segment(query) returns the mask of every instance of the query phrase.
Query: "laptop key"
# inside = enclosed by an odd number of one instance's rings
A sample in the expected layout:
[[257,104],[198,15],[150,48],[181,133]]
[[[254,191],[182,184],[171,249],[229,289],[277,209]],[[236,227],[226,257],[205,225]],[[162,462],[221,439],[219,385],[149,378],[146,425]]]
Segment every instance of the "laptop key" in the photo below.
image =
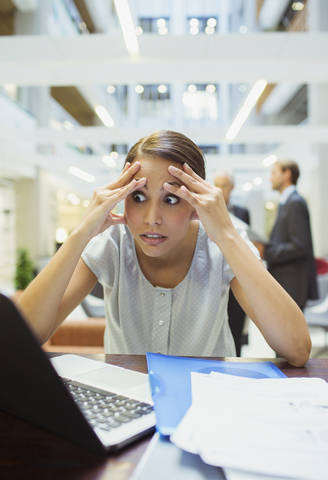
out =
[[114,414],[114,412],[108,411],[104,411],[102,414],[103,416],[108,417],[112,417]]
[[116,395],[112,397],[114,401],[115,400],[121,401],[124,400],[129,400],[128,397],[127,397],[120,395]]
[[132,419],[140,418],[142,415],[142,413],[138,412],[134,412],[134,413],[130,411],[122,411],[121,414],[122,415]]
[[114,421],[119,421],[121,423],[127,423],[131,421],[133,419],[128,417],[127,417],[122,414],[118,414],[116,413],[114,417],[112,417],[116,420]]

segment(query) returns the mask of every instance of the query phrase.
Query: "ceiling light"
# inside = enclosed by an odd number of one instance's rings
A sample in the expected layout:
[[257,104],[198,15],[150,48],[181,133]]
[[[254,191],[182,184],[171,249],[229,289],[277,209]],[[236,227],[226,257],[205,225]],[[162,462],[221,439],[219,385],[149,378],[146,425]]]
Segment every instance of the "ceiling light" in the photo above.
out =
[[96,112],[99,117],[104,124],[104,125],[108,127],[112,127],[114,126],[114,122],[112,118],[107,111],[103,106],[97,106],[95,109]]
[[56,242],[59,243],[64,243],[67,237],[68,237],[67,230],[66,228],[57,228],[56,233]]
[[262,161],[263,166],[264,165],[265,166],[269,166],[273,164],[277,160],[277,156],[275,155],[271,155],[267,157]]
[[137,39],[134,27],[130,10],[127,0],[114,0],[121,27],[123,34],[124,40],[127,48],[130,54],[134,56],[138,54],[139,48]]
[[292,9],[295,11],[299,11],[303,10],[304,6],[304,4],[303,3],[299,1],[300,2],[294,2],[292,5]]
[[229,129],[226,135],[226,140],[233,140],[236,136],[249,115],[252,109],[256,103],[263,91],[267,84],[267,80],[258,80],[254,85],[246,99],[243,106],[241,108],[232,124]]
[[166,85],[159,85],[158,88],[158,92],[161,93],[165,93],[167,92],[167,88]]
[[249,182],[245,183],[242,187],[243,191],[250,191],[253,187],[251,183]]
[[199,20],[197,18],[193,18],[189,20],[191,21],[189,22],[191,27],[197,27],[199,24]]
[[136,35],[140,36],[141,35],[143,34],[143,30],[141,26],[139,26],[135,28],[135,31]]
[[199,31],[198,27],[191,27],[190,29],[190,33],[194,35],[198,34],[199,32]]
[[116,164],[115,159],[108,155],[106,155],[102,157],[103,162],[109,167],[111,168],[115,167]]
[[190,84],[187,89],[189,93],[195,93],[197,89],[197,87],[195,86],[196,85]]
[[111,94],[115,92],[115,90],[116,90],[114,85],[109,85],[107,88],[107,92]]
[[207,25],[210,27],[215,27],[217,24],[217,20],[214,18],[209,18],[207,21]]
[[247,27],[245,25],[241,25],[239,29],[239,31],[241,34],[245,34],[247,31]]
[[56,242],[59,243],[65,243],[63,242],[67,239],[68,235],[67,229],[63,228],[57,228],[56,233]]
[[160,19],[158,19],[157,22],[157,26],[161,28],[166,26],[166,20],[162,18]]
[[69,173],[70,173],[88,182],[92,183],[95,181],[95,177],[92,175],[76,167],[72,166],[68,168]]
[[63,124],[59,121],[55,119],[51,118],[49,120],[49,125],[53,128],[57,130],[62,131],[63,129]]
[[276,204],[273,202],[269,201],[265,203],[265,208],[268,210],[272,211],[276,210]]
[[67,120],[66,119],[63,123],[64,128],[70,131],[74,129],[74,127],[72,123]]
[[228,131],[227,130],[226,139],[229,140],[233,140],[237,135],[240,130],[241,127],[242,126],[235,123],[233,123],[230,127]]
[[158,33],[161,35],[166,35],[168,32],[168,28],[166,27],[162,27],[158,29]]
[[265,88],[267,84],[267,80],[258,80],[254,85],[246,99],[244,103],[245,106],[250,106],[248,107],[253,108]]
[[205,31],[206,34],[211,35],[215,33],[215,29],[214,27],[206,26]]
[[66,199],[67,197],[67,200],[71,202],[71,201],[76,199],[77,197],[75,193],[68,193]]
[[216,86],[212,84],[210,84],[206,86],[206,91],[209,93],[214,93],[216,90]]
[[113,150],[110,154],[110,157],[115,160],[116,159],[117,159],[119,155],[118,152],[114,151]]
[[135,88],[135,92],[139,94],[143,93],[144,91],[144,87],[141,85],[137,85]]
[[257,177],[253,180],[253,184],[257,186],[261,185],[263,183],[263,179],[261,177]]
[[78,205],[80,204],[80,200],[76,195],[75,193],[71,193],[66,196],[68,197],[66,197],[69,202],[73,205]]

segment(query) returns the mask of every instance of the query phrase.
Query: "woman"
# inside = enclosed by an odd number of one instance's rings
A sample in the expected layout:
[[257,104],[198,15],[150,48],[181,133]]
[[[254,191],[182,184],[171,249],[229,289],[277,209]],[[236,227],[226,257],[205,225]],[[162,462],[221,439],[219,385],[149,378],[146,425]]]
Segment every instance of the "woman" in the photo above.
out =
[[[123,171],[119,178],[104,187],[97,189],[83,218],[53,258],[26,290],[20,300],[22,309],[34,328],[42,343],[48,340],[67,316],[93,288],[98,279],[104,286],[106,315],[105,349],[107,353],[143,354],[148,351],[179,355],[202,356],[233,356],[235,352],[227,317],[227,302],[230,288],[246,313],[257,326],[270,346],[293,365],[302,366],[308,361],[311,342],[303,314],[294,302],[262,265],[257,251],[248,240],[245,232],[238,232],[231,222],[221,190],[205,181],[204,159],[201,150],[185,136],[172,131],[159,131],[139,141],[128,153]],[[123,216],[111,211],[123,199],[125,204]]]

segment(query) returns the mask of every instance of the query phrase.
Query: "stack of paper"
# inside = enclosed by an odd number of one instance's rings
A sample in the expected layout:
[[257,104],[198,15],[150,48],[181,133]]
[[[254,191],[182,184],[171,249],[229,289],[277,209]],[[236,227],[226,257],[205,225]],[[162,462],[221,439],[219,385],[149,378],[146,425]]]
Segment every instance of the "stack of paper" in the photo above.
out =
[[309,480],[328,480],[328,385],[323,379],[313,378],[257,379],[238,377],[214,372],[207,374],[191,372],[192,405],[171,437],[172,441],[179,447],[189,452],[199,454],[203,461],[211,465],[224,467],[228,479],[230,470],[255,473],[248,478],[257,478],[254,474],[261,474]]

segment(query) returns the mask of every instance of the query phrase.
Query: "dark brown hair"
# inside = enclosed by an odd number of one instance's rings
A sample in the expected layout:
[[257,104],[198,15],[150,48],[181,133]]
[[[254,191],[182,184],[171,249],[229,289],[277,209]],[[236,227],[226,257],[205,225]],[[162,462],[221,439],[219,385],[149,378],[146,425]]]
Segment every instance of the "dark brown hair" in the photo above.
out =
[[290,170],[291,174],[291,181],[293,185],[296,185],[300,174],[299,168],[297,163],[291,160],[278,160],[277,159],[276,164],[278,164],[282,171],[283,172],[287,171],[285,170]]
[[177,162],[182,164],[187,163],[201,178],[205,179],[205,162],[204,155],[200,148],[187,137],[183,134],[167,130],[160,130],[149,136],[145,137],[140,140],[132,147],[128,153],[124,165],[128,162],[132,163],[138,156],[150,156],[155,158],[157,157]]

